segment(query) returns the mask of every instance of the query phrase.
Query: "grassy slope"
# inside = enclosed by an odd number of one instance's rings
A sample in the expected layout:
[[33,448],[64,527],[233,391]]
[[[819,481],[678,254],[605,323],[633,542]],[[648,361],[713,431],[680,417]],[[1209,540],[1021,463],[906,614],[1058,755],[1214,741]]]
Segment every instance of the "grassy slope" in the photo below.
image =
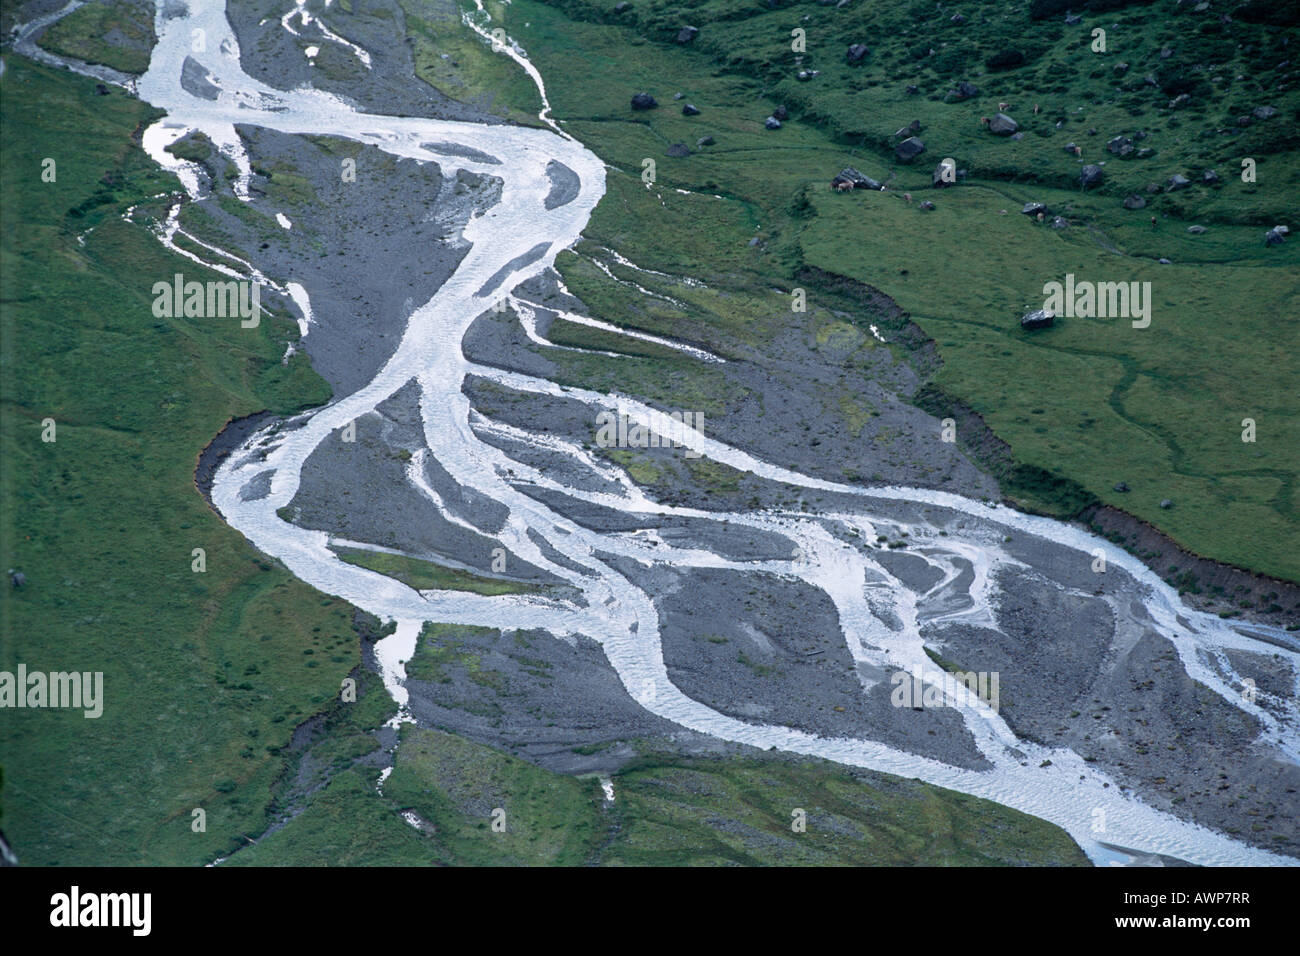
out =
[[[122,94],[97,98],[89,81],[10,57],[0,88],[3,104],[2,366],[0,430],[4,506],[0,566],[23,568],[28,588],[6,594],[0,608],[0,668],[104,671],[106,705],[98,721],[58,710],[6,710],[0,720],[0,750],[6,770],[6,832],[27,863],[197,863],[211,859],[245,833],[262,829],[271,782],[282,766],[276,753],[294,726],[330,699],[359,656],[346,605],[320,595],[256,556],[243,538],[208,509],[193,485],[195,456],[230,417],[266,408],[285,410],[326,400],[329,391],[304,363],[279,364],[292,323],[281,319],[247,331],[231,320],[158,320],[151,314],[151,283],[194,266],[167,253],[145,229],[119,218],[126,206],[174,186],[131,141],[131,132],[155,114]],[[207,810],[207,834],[190,833],[190,810]],[[56,183],[39,180],[42,157],[58,160]],[[191,549],[206,549],[206,573],[191,572]],[[57,422],[57,442],[41,442],[41,420]],[[75,237],[93,226],[82,247]]]
[[[903,56],[909,44],[943,25],[903,21],[905,8],[863,3],[843,12],[806,2],[771,12],[740,3],[636,4],[637,29],[579,21],[533,0],[518,0],[505,21],[547,78],[555,115],[613,166],[610,193],[587,231],[644,265],[696,275],[745,267],[788,278],[804,263],[871,282],[895,298],[938,343],[944,362],[936,383],[980,412],[1023,462],[1069,477],[1094,497],[1137,514],[1198,553],[1284,578],[1300,579],[1300,559],[1290,545],[1300,531],[1295,495],[1300,419],[1280,384],[1300,373],[1294,331],[1278,322],[1300,306],[1296,243],[1264,249],[1261,226],[1285,220],[1296,195],[1297,157],[1289,124],[1296,96],[1260,91],[1277,77],[1248,70],[1240,52],[1220,72],[1248,80],[1204,87],[1192,112],[1168,111],[1164,91],[1115,92],[1110,70],[1123,53],[1134,81],[1157,67],[1161,44],[1175,43],[1175,64],[1209,55],[1202,39],[1155,7],[1109,14],[1133,26],[1095,66],[1073,31],[1019,17],[960,33],[979,48],[1024,35],[1043,47],[1042,57],[1021,71],[986,77],[973,53],[965,71],[938,72]],[[1071,272],[1082,279],[1153,282],[1154,320],[1146,331],[1117,320],[1066,319],[1050,332],[1028,337],[1015,327],[1022,310],[1041,305],[1043,283]],[[826,183],[846,161],[883,180],[893,168],[888,134],[919,117],[930,150],[915,167],[899,167],[892,192],[833,196]],[[1214,166],[1225,185],[1160,195],[1140,214],[1123,210],[1118,200],[1149,182]],[[1084,162],[1109,159],[1107,186],[1088,196],[1069,186],[1080,164],[1061,148],[1068,139],[1085,144]],[[1029,132],[1018,144],[983,133],[977,120],[1006,98]],[[826,72],[806,85],[789,79],[788,32],[797,24],[809,30],[809,64]],[[1146,129],[1157,157],[1119,162],[1103,150],[1108,134]],[[1233,139],[1206,133],[1257,103],[1274,103],[1284,114]],[[843,39],[863,32],[878,49],[869,66],[853,72],[856,93],[837,92],[851,72],[842,62]],[[928,189],[932,164],[949,154],[972,173],[969,186],[942,191]],[[1016,214],[1029,199],[1041,199],[1077,223],[1060,233]],[[1079,501],[1012,486],[1010,492],[1031,507],[1068,514]],[[630,200],[644,157],[656,158],[659,180],[655,203]],[[969,104],[942,103],[942,91],[967,74],[986,91]],[[704,27],[694,50],[673,45],[663,24],[680,21]],[[761,129],[762,118],[783,98],[797,118],[775,134]],[[670,159],[665,148],[708,133],[718,142],[684,159]],[[1247,149],[1259,158],[1259,183],[1243,184],[1234,174]],[[632,114],[627,98],[641,88],[657,95],[660,109]],[[613,19],[603,5],[564,0],[566,10]],[[744,241],[756,233],[766,241],[770,257],[745,256]],[[683,118],[671,95],[679,90],[705,114]],[[905,189],[938,204],[928,215],[900,198]],[[1276,32],[1241,24],[1242,35],[1267,44]],[[1241,419],[1258,422],[1258,443],[1241,442]],[[1192,221],[1211,226],[1203,237],[1185,233]],[[1188,217],[1148,224],[1151,212]],[[906,96],[906,83],[919,82],[926,95]],[[671,186],[725,197],[681,196]],[[1122,479],[1134,490],[1127,495],[1111,490]],[[798,122],[800,103],[813,121]]]

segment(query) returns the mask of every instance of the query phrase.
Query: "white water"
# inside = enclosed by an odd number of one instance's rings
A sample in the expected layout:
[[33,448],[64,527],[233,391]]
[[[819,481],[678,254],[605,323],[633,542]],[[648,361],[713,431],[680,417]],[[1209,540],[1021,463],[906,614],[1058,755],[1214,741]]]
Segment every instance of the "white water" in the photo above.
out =
[[[921,647],[921,606],[948,597],[946,619],[992,625],[996,569],[1022,565],[1000,546],[1008,528],[1072,548],[1088,563],[1095,548],[1139,583],[1145,611],[1175,647],[1191,677],[1262,722],[1268,739],[1295,760],[1300,752],[1295,698],[1268,701],[1284,720],[1242,698],[1236,674],[1224,678],[1204,664],[1201,651],[1222,661],[1222,650],[1262,648],[1215,617],[1188,611],[1158,577],[1121,550],[1073,527],[940,492],[905,488],[863,490],[809,477],[767,463],[699,433],[687,432],[687,446],[734,468],[795,486],[852,495],[861,506],[837,514],[710,513],[658,504],[621,476],[605,494],[574,490],[482,441],[477,431],[509,430],[513,437],[560,452],[598,472],[610,471],[573,443],[485,422],[460,390],[466,375],[480,375],[512,388],[580,400],[595,410],[623,408],[633,420],[648,422],[655,411],[628,398],[560,387],[544,380],[474,365],[457,345],[474,319],[523,281],[551,266],[557,253],[576,242],[605,186],[601,160],[551,124],[540,74],[512,42],[503,50],[536,80],[544,105],[541,115],[556,131],[362,114],[330,94],[308,89],[276,91],[245,75],[222,3],[209,0],[168,19],[159,0],[156,26],[159,38],[148,73],[137,83],[140,97],[168,113],[144,135],[145,148],[197,197],[200,185],[194,171],[162,148],[190,130],[202,130],[244,173],[236,193],[246,200],[249,164],[233,124],[345,137],[398,156],[437,162],[446,175],[460,168],[504,179],[500,202],[464,229],[472,249],[439,292],[412,313],[395,354],[363,389],[303,417],[299,428],[257,433],[219,469],[212,499],[230,524],[306,582],[399,625],[377,648],[381,673],[407,721],[404,669],[426,620],[585,635],[599,642],[630,695],[646,709],[681,726],[716,737],[916,778],[1013,807],[1060,825],[1100,864],[1126,859],[1110,845],[1207,864],[1292,864],[1296,863],[1155,810],[1134,798],[1072,751],[1019,741],[996,713],[978,701],[951,701],[992,770],[965,770],[868,740],[833,738],[728,717],[683,694],[667,676],[652,599],[597,556],[598,551],[679,566],[764,570],[799,579],[823,590],[835,603],[848,650],[856,661],[942,678]],[[296,528],[275,514],[295,496],[305,460],[331,433],[372,410],[411,380],[417,381],[427,449],[457,482],[507,506],[510,517],[497,537],[509,552],[581,589],[586,606],[525,596],[486,597],[462,592],[419,591],[336,558],[327,533]],[[794,560],[737,562],[706,550],[673,546],[654,535],[603,534],[580,527],[518,490],[530,484],[627,511],[695,517],[779,532],[799,546]],[[944,570],[944,578],[926,595],[914,595],[866,552],[832,532],[847,527],[874,541],[878,530],[909,532],[910,550]],[[558,159],[581,178],[577,199],[548,211],[546,163]],[[215,103],[189,95],[179,83],[185,57],[197,58],[221,91]],[[547,254],[514,272],[500,288],[479,294],[489,277],[543,240]],[[437,151],[437,142],[472,148],[501,160],[492,166]],[[899,502],[928,505],[937,523],[893,518]],[[240,500],[246,482],[271,470],[271,492],[261,499]],[[527,534],[530,529],[591,577],[550,561]],[[302,331],[310,324],[310,306],[299,284],[284,283],[303,314]],[[435,503],[441,502],[420,477],[419,457],[407,474]],[[958,567],[964,559],[975,571],[972,584],[958,588]],[[304,6],[297,2],[281,22],[306,24]],[[206,53],[190,49],[194,29],[206,31]],[[161,237],[170,244],[177,229],[174,213]],[[1300,653],[1279,651],[1299,673]],[[1099,809],[1106,819],[1104,833],[1092,830]],[[482,14],[470,26],[488,37]],[[271,283],[244,262],[247,274]]]

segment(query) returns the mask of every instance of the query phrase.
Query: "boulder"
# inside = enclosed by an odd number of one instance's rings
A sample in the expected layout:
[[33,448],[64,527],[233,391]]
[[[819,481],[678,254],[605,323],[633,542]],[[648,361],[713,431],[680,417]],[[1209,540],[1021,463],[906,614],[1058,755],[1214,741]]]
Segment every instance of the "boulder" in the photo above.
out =
[[1198,224],[1187,227],[1187,232],[1194,235],[1204,234],[1207,230],[1204,226]]
[[631,108],[634,110],[647,110],[657,108],[658,104],[654,97],[647,93],[642,92],[634,95],[631,100]]
[[1009,136],[1015,133],[1018,129],[1018,125],[1015,120],[1005,114],[998,112],[989,121],[988,130],[996,135],[1005,136]]
[[934,203],[928,200],[924,200],[919,204],[919,208],[924,211],[932,211],[936,208]]
[[683,143],[678,142],[669,146],[666,152],[669,157],[678,158],[689,156],[690,152],[689,148]]
[[1046,205],[1040,202],[1031,201],[1025,204],[1020,213],[1028,216],[1035,217],[1040,214],[1046,215],[1047,211]]
[[1082,16],[1080,15],[1069,13],[1067,12],[1065,19],[1066,25],[1074,26],[1079,25],[1082,21]]
[[1265,242],[1266,246],[1273,246],[1283,244],[1285,236],[1289,230],[1284,226],[1275,226],[1274,228],[1265,233]]
[[901,162],[909,163],[924,152],[926,148],[924,143],[919,139],[913,136],[904,140],[896,146],[895,151],[896,158]]
[[1126,482],[1121,481],[1113,486],[1114,487],[1114,491],[1122,493],[1127,493],[1130,489]]
[[1176,191],[1187,187],[1191,185],[1190,180],[1181,174],[1175,174],[1167,180],[1166,191]]
[[685,116],[693,116],[700,115],[701,111],[692,104],[688,103],[682,106],[682,114]]
[[771,115],[778,120],[783,122],[789,119],[788,109],[783,105],[778,105],[773,111]]
[[1173,504],[1172,500],[1168,499],[1164,499],[1159,502],[1159,507],[1166,510],[1172,508]]
[[858,64],[870,53],[869,48],[864,44],[856,43],[849,46],[846,53],[846,59],[849,64]]
[[814,70],[800,70],[796,75],[796,79],[803,82],[809,81],[819,75],[820,75],[820,71]]
[[958,172],[954,164],[946,162],[942,162],[935,167],[932,175],[932,188],[943,188],[956,184],[958,177]]
[[1123,200],[1123,207],[1130,210],[1140,210],[1147,205],[1145,198],[1138,194],[1131,194]]
[[1064,229],[1069,227],[1069,221],[1060,216],[1055,216],[1052,220],[1052,228],[1057,229]]
[[1100,165],[1090,164],[1083,167],[1080,174],[1080,183],[1085,189],[1092,186],[1098,185],[1104,180],[1104,171]]
[[616,14],[622,14],[631,8],[631,3],[630,3],[623,0],[614,6],[613,11]]
[[1252,111],[1252,115],[1255,119],[1264,120],[1270,119],[1276,115],[1278,111],[1274,106],[1256,106]]
[[900,129],[893,135],[897,138],[905,138],[917,135],[922,131],[922,126],[919,120],[914,120],[906,126]]
[[676,43],[683,44],[693,41],[699,32],[698,28],[691,26],[681,27],[676,37]]
[[1134,150],[1133,142],[1130,138],[1121,135],[1113,138],[1107,142],[1107,150],[1114,155],[1123,157],[1131,154]]
[[781,128],[782,123],[773,116],[769,116],[764,123],[766,129],[771,130],[776,130]]
[[1068,143],[1063,147],[1064,151],[1071,154],[1076,154],[1076,150],[1079,148],[1076,143],[1072,141]]
[[956,88],[956,92],[961,99],[968,99],[979,95],[980,89],[968,81],[961,81]]
[[1215,170],[1207,169],[1202,173],[1202,182],[1208,185],[1216,185],[1220,183],[1220,178]]
[[957,13],[950,17],[949,22],[955,25],[960,25],[965,22],[965,18],[961,13]]
[[910,95],[916,95],[920,93],[920,88],[916,85],[912,84],[907,86],[905,92]]
[[1054,320],[1054,313],[1045,309],[1040,309],[1028,313],[1021,317],[1020,324],[1022,329],[1031,330],[1053,326]]
[[1182,93],[1169,101],[1168,106],[1171,109],[1180,109],[1188,105],[1191,101],[1191,96],[1187,93]]
[[707,135],[697,139],[697,147],[701,147],[714,145],[715,141],[714,137],[711,135]]
[[864,189],[881,190],[883,185],[852,167],[845,167],[835,178],[832,182],[850,182],[855,188]]

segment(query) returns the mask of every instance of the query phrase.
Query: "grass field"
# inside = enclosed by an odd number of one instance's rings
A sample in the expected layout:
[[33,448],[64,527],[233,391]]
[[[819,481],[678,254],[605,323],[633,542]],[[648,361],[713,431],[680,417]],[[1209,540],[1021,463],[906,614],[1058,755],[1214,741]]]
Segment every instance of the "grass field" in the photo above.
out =
[[[1027,507],[1064,516],[1093,500],[1111,504],[1150,522],[1192,551],[1251,570],[1300,581],[1300,515],[1294,492],[1300,464],[1300,412],[1287,386],[1300,372],[1294,317],[1300,304],[1298,244],[1265,248],[1262,232],[1291,214],[1300,191],[1296,104],[1277,29],[1243,20],[1232,25],[1226,45],[1199,14],[1175,20],[1162,5],[1124,8],[1067,29],[1058,21],[971,5],[965,28],[951,30],[932,16],[933,7],[864,3],[842,10],[805,2],[765,11],[730,3],[637,3],[627,15],[584,0],[518,0],[504,12],[504,24],[545,75],[555,117],[610,164],[609,189],[585,235],[646,266],[722,285],[748,307],[750,326],[727,325],[718,309],[680,310],[616,300],[623,288],[589,278],[581,292],[605,319],[680,334],[700,323],[757,342],[781,312],[752,305],[807,265],[867,282],[893,297],[937,344],[942,363],[929,391],[973,407],[1039,481],[1003,476],[1006,493]],[[1017,327],[1021,313],[1043,305],[1043,285],[1071,273],[1081,280],[1151,282],[1152,325],[1136,330],[1124,319],[1063,318],[1053,329],[1030,335]],[[828,181],[846,163],[892,185],[890,191],[834,195]],[[928,152],[911,167],[893,161],[892,133],[919,118]],[[1019,143],[988,134],[978,122],[1005,101],[1027,135]],[[1104,148],[1110,136],[1145,129],[1153,158],[1119,160]],[[1145,185],[1216,168],[1222,184],[1148,194]],[[983,62],[1011,42],[1013,36],[1032,56],[1020,69],[990,73]],[[969,171],[964,186],[932,191],[929,173],[944,155]],[[824,71],[806,84],[795,80],[790,30],[807,29],[805,65]],[[1072,224],[1061,231],[1018,214],[1026,201],[1043,201]],[[1083,194],[1076,185],[1081,163],[1108,161],[1103,187]],[[1116,24],[1109,54],[1093,54],[1082,40],[1097,23]],[[568,377],[599,385],[595,359],[564,357]],[[875,51],[863,67],[846,66],[842,49],[860,34]],[[1219,134],[1258,104],[1281,111],[1230,136]],[[978,98],[944,103],[946,90],[965,77],[982,88]],[[764,130],[761,122],[782,101],[793,116],[778,132]],[[643,89],[658,97],[659,109],[633,113],[628,98]],[[583,262],[576,257],[559,263],[568,280],[583,286]],[[649,191],[638,180],[644,158],[655,159],[658,179]],[[685,394],[710,390],[687,370],[675,387]],[[1258,160],[1258,182],[1240,181],[1241,156]],[[1131,213],[1119,201],[1133,191],[1150,198],[1146,209]],[[689,46],[671,42],[685,22],[702,28]],[[1184,86],[1194,94],[1187,110],[1166,105]],[[702,109],[701,116],[682,117],[675,93]],[[1241,441],[1246,418],[1256,422],[1256,442]],[[686,143],[692,156],[667,157],[672,143]],[[1083,144],[1081,160],[1062,149],[1069,140]],[[813,287],[811,304],[832,298]]]
[[355,549],[338,549],[338,555],[342,560],[392,577],[417,590],[439,589],[468,591],[489,596],[504,594],[534,593],[541,590],[538,586],[501,579],[489,578],[459,569],[449,568],[427,561],[389,553]]
[[[121,221],[127,206],[176,187],[138,148],[132,134],[156,114],[126,95],[95,96],[93,82],[9,56],[0,86],[4,159],[0,174],[5,229],[0,244],[0,482],[4,505],[0,536],[0,566],[24,571],[28,586],[7,592],[0,606],[0,669],[103,671],[105,700],[98,720],[67,710],[6,710],[0,722],[0,758],[5,768],[5,830],[24,863],[202,864],[235,845],[241,833],[259,832],[291,730],[332,698],[360,657],[349,606],[313,591],[259,556],[203,502],[194,485],[195,458],[229,418],[268,408],[284,412],[326,400],[330,391],[303,361],[280,365],[285,339],[297,334],[287,317],[244,330],[235,320],[156,319],[151,312],[151,283],[194,265],[167,253],[143,226]],[[207,833],[190,830],[194,808],[206,810]],[[54,183],[40,179],[45,157],[56,160]],[[205,572],[192,571],[195,547],[205,549]],[[45,420],[54,419],[54,442],[42,441]]]

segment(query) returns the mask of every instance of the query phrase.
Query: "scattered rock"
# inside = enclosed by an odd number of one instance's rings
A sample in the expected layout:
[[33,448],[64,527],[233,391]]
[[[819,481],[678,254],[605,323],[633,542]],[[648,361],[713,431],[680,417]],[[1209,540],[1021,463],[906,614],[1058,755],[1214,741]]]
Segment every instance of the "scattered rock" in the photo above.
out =
[[1046,205],[1040,202],[1034,202],[1032,201],[1025,204],[1021,211],[1022,214],[1033,217],[1039,215],[1040,213],[1045,215],[1048,211]]
[[614,6],[613,11],[616,14],[620,14],[625,12],[631,8],[632,4],[623,0],[623,2],[619,2]]
[[781,128],[781,122],[771,115],[765,121],[765,127],[769,130],[776,130]]
[[920,90],[918,86],[914,84],[907,86],[905,92],[910,95],[916,95],[920,93]]
[[1169,101],[1168,106],[1171,109],[1180,109],[1189,104],[1191,100],[1190,94],[1186,93],[1182,93]]
[[1039,309],[1026,314],[1021,318],[1020,323],[1022,329],[1030,330],[1052,326],[1054,322],[1054,313],[1045,309]]
[[1216,185],[1221,182],[1220,178],[1215,170],[1207,169],[1202,173],[1202,182],[1208,185]]
[[634,110],[647,110],[657,108],[658,104],[654,97],[647,93],[636,93],[631,100],[631,108]]
[[102,83],[96,83],[95,94],[103,96],[109,95],[110,91],[106,85]]
[[1187,187],[1191,185],[1190,180],[1181,174],[1174,174],[1167,182],[1166,191],[1176,191]]
[[1069,224],[1069,221],[1058,215],[1054,217],[1051,224],[1053,229],[1061,229],[1068,228]]
[[683,143],[674,143],[666,150],[668,157],[681,158],[690,155],[690,149]]
[[1123,200],[1123,207],[1130,210],[1140,210],[1147,205],[1145,198],[1138,194],[1131,194]]
[[1114,491],[1122,493],[1127,493],[1130,489],[1126,482],[1121,481],[1113,486]]
[[1198,224],[1187,227],[1187,232],[1194,235],[1204,234],[1207,230],[1204,226]]
[[699,32],[698,28],[691,26],[687,26],[680,29],[676,37],[676,43],[683,44],[693,41]]
[[801,70],[796,74],[796,79],[800,81],[807,81],[821,74],[819,70]]
[[1083,16],[1070,13],[1067,13],[1065,20],[1066,25],[1075,26],[1081,24]]
[[25,574],[20,571],[9,569],[9,575],[12,587],[15,589],[21,589],[26,585],[27,581]]
[[1161,257],[1157,260],[1159,264],[1166,265],[1172,264],[1168,258]]
[[1023,131],[1019,131],[1012,134],[1009,138],[1012,141],[1019,141],[1023,140],[1024,136]]
[[919,208],[924,211],[932,211],[936,208],[934,203],[928,200],[924,200],[919,204]]
[[1072,142],[1068,142],[1063,148],[1064,151],[1071,154],[1076,154],[1080,147],[1078,147],[1076,143]]
[[842,182],[849,182],[856,188],[878,190],[883,188],[882,184],[869,177],[852,167],[846,167],[834,178],[833,183]]
[[1169,499],[1163,499],[1159,504],[1160,508],[1165,509],[1169,509],[1173,507],[1173,502]]
[[1138,150],[1135,156],[1140,159],[1145,159],[1154,156],[1156,152],[1153,148],[1145,147]]
[[1100,165],[1090,164],[1083,167],[1080,174],[1080,183],[1085,189],[1091,186],[1098,185],[1104,180],[1104,171]]
[[715,144],[715,138],[711,135],[707,135],[697,139],[697,147],[703,147],[713,145]]
[[1015,120],[1005,114],[998,112],[989,120],[988,127],[989,131],[996,135],[1005,136],[1009,136],[1017,131],[1018,125]]
[[965,22],[965,18],[962,14],[958,13],[951,17],[949,22],[956,25],[960,25]]
[[1267,120],[1273,117],[1278,113],[1277,109],[1271,106],[1257,106],[1252,111],[1252,116],[1257,119],[1262,120]]
[[682,106],[682,114],[685,116],[693,116],[700,115],[701,111],[692,104],[688,103]]
[[909,163],[926,150],[925,144],[919,139],[913,136],[902,141],[895,149],[895,155],[900,162]]
[[869,53],[869,48],[864,44],[856,43],[849,46],[846,53],[846,59],[849,64],[857,64],[863,60]]
[[1154,194],[1159,192],[1161,187],[1156,183],[1150,183],[1146,188],[1147,194]]
[[922,126],[919,120],[914,120],[905,127],[898,130],[894,135],[896,138],[904,138],[917,135],[922,131]]
[[783,122],[789,119],[788,109],[783,105],[778,105],[773,111],[771,115],[778,120]]
[[949,95],[955,95],[955,99],[962,100],[969,99],[979,95],[980,91],[978,87],[968,81],[961,81],[954,90],[950,91]]
[[1107,142],[1106,149],[1114,155],[1122,157],[1131,154],[1134,150],[1133,141],[1128,137],[1120,135],[1113,138]]
[[1284,237],[1288,234],[1289,230],[1287,226],[1281,225],[1275,226],[1265,234],[1265,242],[1266,246],[1281,245],[1284,241]]
[[1118,75],[1124,75],[1129,70],[1130,66],[1127,62],[1119,62],[1113,68],[1113,72]]

